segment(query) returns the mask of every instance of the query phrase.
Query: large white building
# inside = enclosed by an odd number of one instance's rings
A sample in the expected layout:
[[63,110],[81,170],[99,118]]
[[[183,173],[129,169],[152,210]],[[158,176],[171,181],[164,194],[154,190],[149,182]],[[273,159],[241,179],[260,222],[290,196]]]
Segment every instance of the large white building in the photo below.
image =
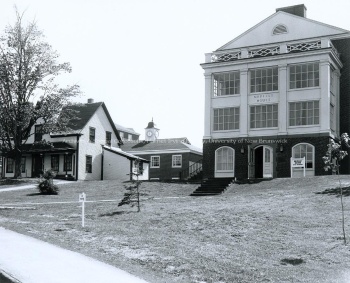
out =
[[[306,18],[306,7],[301,5],[277,9],[275,13],[215,51],[205,55],[205,63],[201,64],[205,72],[205,125],[203,153],[203,168],[204,178],[212,178],[235,177],[240,179],[303,176],[303,168],[291,168],[290,158],[305,158],[306,176],[329,174],[323,170],[322,156],[325,155],[330,138],[338,138],[340,133],[350,131],[350,120],[349,116],[350,102],[349,66],[350,62],[350,35],[349,31]],[[349,171],[348,161],[344,161],[343,170]]]

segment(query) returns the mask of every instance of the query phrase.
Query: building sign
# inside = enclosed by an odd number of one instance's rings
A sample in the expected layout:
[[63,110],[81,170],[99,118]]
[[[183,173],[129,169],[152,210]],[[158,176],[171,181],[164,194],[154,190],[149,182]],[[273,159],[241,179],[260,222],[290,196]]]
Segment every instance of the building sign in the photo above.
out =
[[291,169],[291,178],[293,175],[293,168],[304,168],[304,178],[305,176],[305,157],[301,158],[295,158],[291,157],[290,159]]
[[250,96],[250,104],[262,103],[266,103],[277,102],[276,98],[276,94],[274,93],[267,93],[263,94],[258,94]]

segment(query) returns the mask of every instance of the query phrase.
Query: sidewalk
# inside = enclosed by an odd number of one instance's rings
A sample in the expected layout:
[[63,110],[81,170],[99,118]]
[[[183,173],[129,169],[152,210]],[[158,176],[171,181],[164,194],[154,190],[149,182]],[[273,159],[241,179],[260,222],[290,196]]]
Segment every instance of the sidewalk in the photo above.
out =
[[147,283],[147,282],[119,269],[75,252],[70,251],[47,243],[0,227],[0,272],[4,271],[15,278],[20,282],[25,283],[116,283]]
[[[28,189],[35,188],[37,187],[37,184],[30,184],[26,185],[9,186],[9,187],[4,186],[0,186],[0,192],[12,191]],[[58,180],[54,180],[54,184],[58,184],[56,185],[63,184],[72,182],[76,182],[77,181],[72,181]]]

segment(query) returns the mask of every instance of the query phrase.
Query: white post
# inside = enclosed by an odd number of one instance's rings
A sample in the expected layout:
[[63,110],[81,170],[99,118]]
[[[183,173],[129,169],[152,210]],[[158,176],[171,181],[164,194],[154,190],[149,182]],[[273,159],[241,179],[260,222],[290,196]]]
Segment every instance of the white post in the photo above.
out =
[[82,227],[86,226],[85,225],[85,207],[86,195],[85,193],[81,193],[80,195],[79,193],[79,202],[83,203],[82,204]]
[[304,178],[306,175],[306,162],[305,157],[303,157],[304,163]]

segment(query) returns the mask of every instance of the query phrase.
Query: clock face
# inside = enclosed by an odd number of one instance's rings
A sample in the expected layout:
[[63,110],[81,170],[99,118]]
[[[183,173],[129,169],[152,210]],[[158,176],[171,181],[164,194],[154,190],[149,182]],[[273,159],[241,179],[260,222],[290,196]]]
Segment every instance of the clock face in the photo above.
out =
[[150,131],[148,131],[147,134],[148,137],[151,137],[152,136],[152,132]]

